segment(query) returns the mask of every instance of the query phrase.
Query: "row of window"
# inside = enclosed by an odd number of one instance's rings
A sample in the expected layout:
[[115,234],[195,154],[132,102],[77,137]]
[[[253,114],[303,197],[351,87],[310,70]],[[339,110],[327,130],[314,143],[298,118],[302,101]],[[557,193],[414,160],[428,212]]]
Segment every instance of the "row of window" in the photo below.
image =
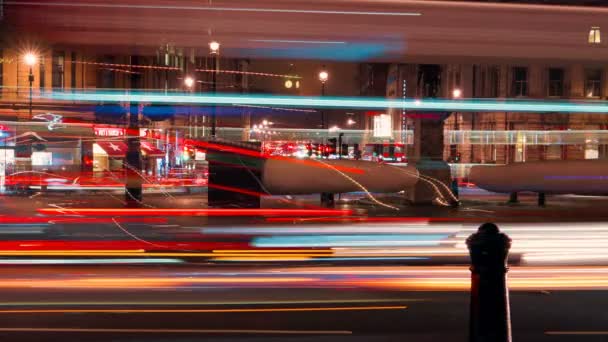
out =
[[[563,69],[557,68],[549,68],[547,75],[547,95],[550,97],[563,97],[565,94],[565,73]],[[514,67],[512,70],[511,96],[516,97],[524,97],[529,95],[528,78],[528,69],[525,67]],[[601,96],[602,92],[602,69],[585,69],[585,82],[584,86],[585,96],[591,98],[596,98]]]

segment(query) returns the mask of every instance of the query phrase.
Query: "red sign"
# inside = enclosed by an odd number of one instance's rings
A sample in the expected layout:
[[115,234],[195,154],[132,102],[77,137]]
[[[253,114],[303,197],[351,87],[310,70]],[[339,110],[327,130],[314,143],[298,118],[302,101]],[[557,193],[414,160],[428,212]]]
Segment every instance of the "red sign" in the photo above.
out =
[[[128,134],[132,134],[129,129],[129,133],[125,128],[116,127],[112,127],[94,126],[94,132],[96,136],[105,137],[119,137],[124,136]],[[160,130],[156,129],[140,128],[139,131],[139,136],[141,137],[156,138],[160,138]]]
[[109,127],[94,127],[94,131],[96,136],[107,137],[113,137],[124,136],[125,134],[125,129],[123,128]]

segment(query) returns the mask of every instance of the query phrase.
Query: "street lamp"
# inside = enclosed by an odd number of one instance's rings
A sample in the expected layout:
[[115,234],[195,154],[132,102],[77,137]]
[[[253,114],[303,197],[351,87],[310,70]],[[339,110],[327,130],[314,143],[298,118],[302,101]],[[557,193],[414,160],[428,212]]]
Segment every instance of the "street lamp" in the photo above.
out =
[[[212,86],[212,93],[215,95],[217,92],[217,74],[219,71],[219,58],[220,44],[216,41],[211,41],[209,44],[210,53],[213,59]],[[217,122],[216,115],[216,107],[215,103],[212,107],[211,126],[211,138],[214,139],[216,138],[216,126]]]
[[461,89],[457,88],[453,90],[452,94],[453,98],[460,98],[462,96],[462,92]]
[[323,70],[320,72],[319,73],[319,80],[323,83],[321,84],[325,84],[328,79],[329,75],[327,71]]
[[350,117],[347,121],[347,125],[350,126],[354,125],[356,122],[356,121],[351,118]]
[[[189,92],[193,92],[193,87],[195,83],[195,82],[194,78],[190,76],[186,76],[184,79],[184,84],[187,88]],[[191,138],[193,136],[192,117],[191,105],[188,108],[188,132]],[[197,129],[196,125],[195,124],[195,133]],[[196,136],[197,134],[198,133],[194,134]]]
[[216,41],[211,41],[209,44],[210,52],[213,54],[217,54],[219,53],[220,45],[221,44]]
[[24,55],[23,59],[25,63],[29,68],[29,76],[28,74],[29,86],[30,95],[29,100],[29,115],[30,121],[32,118],[32,108],[33,88],[33,84],[34,78],[33,71],[33,67],[37,62],[38,58],[34,53],[30,52],[29,52]]
[[[320,71],[318,76],[321,83],[321,96],[325,96],[325,85],[329,77],[329,73],[325,70],[325,66],[322,67],[324,68]],[[321,108],[320,112],[321,116],[321,129],[325,129],[325,117],[324,112]]]
[[184,83],[186,87],[190,90],[192,90],[193,86],[195,82],[195,81],[192,77],[188,76],[184,79]]

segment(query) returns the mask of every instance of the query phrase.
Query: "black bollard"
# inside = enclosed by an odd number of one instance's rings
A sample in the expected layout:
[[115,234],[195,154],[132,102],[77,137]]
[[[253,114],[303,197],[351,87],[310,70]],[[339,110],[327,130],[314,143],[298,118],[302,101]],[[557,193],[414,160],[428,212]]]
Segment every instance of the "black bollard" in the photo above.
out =
[[543,207],[546,205],[546,198],[545,193],[538,193],[538,206]]
[[512,204],[519,203],[518,198],[518,193],[516,192],[511,192],[510,195],[508,203]]
[[334,194],[332,193],[321,193],[321,206],[327,207],[330,208],[334,207],[335,203]]
[[511,244],[511,239],[505,234],[500,232],[497,226],[492,223],[485,223],[478,228],[478,232],[471,235],[467,240],[471,261],[471,294],[469,336],[469,342],[511,342],[511,328],[508,290],[506,285],[507,261],[508,254]]

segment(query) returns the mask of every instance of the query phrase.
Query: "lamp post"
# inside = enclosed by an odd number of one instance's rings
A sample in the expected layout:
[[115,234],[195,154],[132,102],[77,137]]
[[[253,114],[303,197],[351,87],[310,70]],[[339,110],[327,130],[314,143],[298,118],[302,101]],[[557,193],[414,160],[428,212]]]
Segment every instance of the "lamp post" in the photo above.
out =
[[[321,97],[325,96],[325,85],[329,77],[329,73],[325,70],[325,66],[321,71],[320,71],[318,76],[321,83]],[[321,109],[321,128],[325,130],[325,117],[323,109]]]
[[[186,76],[184,79],[184,84],[187,89],[190,93],[192,93],[195,82],[194,78],[190,76]],[[192,119],[191,106],[189,106],[188,115],[188,129],[190,137],[191,139],[192,137]]]
[[34,77],[33,72],[33,67],[36,63],[38,59],[36,55],[33,53],[29,52],[24,55],[24,60],[25,64],[29,67],[29,73],[28,77],[29,83],[29,94],[30,92],[29,101],[29,119],[31,120],[33,115],[32,114],[32,110],[33,88]]
[[[209,44],[210,52],[213,58],[212,86],[212,93],[215,95],[217,92],[217,74],[219,71],[219,56],[220,44],[216,41],[211,41]],[[212,107],[211,122],[211,138],[214,139],[216,138],[216,106],[215,103]]]

